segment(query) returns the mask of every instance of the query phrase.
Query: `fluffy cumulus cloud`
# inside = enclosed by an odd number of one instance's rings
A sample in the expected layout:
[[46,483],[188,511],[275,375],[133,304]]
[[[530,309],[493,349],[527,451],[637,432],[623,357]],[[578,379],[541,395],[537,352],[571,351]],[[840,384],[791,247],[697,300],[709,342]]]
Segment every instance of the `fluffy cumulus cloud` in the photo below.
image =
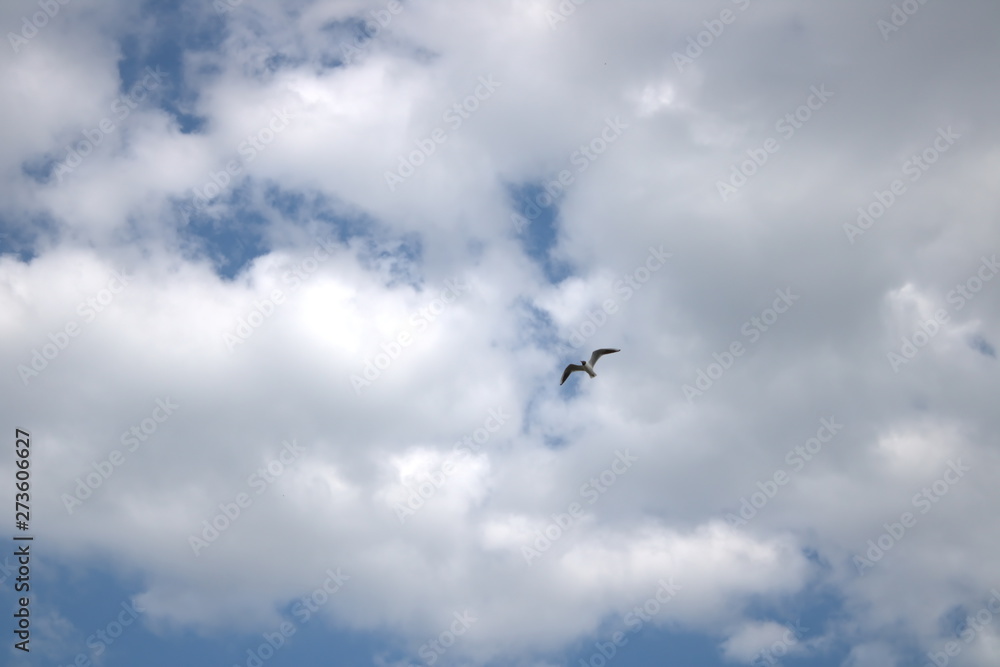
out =
[[[131,664],[157,656],[190,664],[382,664],[530,665],[611,664],[995,665],[1000,653],[997,509],[1000,248],[995,27],[1000,9],[988,0],[809,6],[783,0],[725,0],[717,4],[533,0],[487,3],[337,0],[102,3],[21,0],[0,8],[4,30],[0,240],[0,344],[3,428],[31,433],[32,648],[54,664]],[[578,372],[559,387],[561,369],[602,346],[622,349],[599,362],[595,379]],[[14,456],[0,462],[7,498],[14,496]],[[8,645],[11,664],[30,664],[26,653]],[[79,607],[79,594],[99,601],[93,613]],[[16,583],[7,560],[3,587]]]

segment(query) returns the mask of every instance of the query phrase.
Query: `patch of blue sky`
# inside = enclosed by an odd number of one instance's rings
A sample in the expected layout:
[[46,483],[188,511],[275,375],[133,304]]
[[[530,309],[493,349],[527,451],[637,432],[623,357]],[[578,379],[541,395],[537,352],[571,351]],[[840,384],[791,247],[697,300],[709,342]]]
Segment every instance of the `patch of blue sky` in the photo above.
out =
[[64,149],[61,155],[57,150],[57,154],[39,155],[25,160],[21,165],[21,170],[24,175],[39,183],[45,183],[49,181],[58,162],[66,154]]
[[36,215],[30,220],[20,224],[4,216],[0,216],[0,255],[15,255],[21,262],[29,262],[39,255],[40,246],[44,240],[51,241],[58,235],[57,225],[47,216]]
[[402,285],[407,285],[420,291],[426,289],[441,289],[429,284],[421,269],[422,245],[418,236],[413,233],[402,237],[390,238],[365,237],[352,239],[350,244],[354,249],[359,262],[366,270],[382,276],[383,285],[390,288]]
[[[722,659],[718,638],[699,634],[674,632],[655,625],[655,616],[648,623],[634,615],[628,618],[632,624],[627,626],[620,616],[614,622],[603,625],[602,630],[581,641],[562,664],[583,667],[598,667],[602,665],[613,665],[617,667],[645,667],[649,665],[698,665],[706,667],[732,667],[733,663]],[[612,641],[615,632],[622,632],[624,636],[619,637],[619,646]],[[643,600],[636,600],[637,605],[643,604]]]
[[537,263],[542,269],[547,279],[555,285],[574,274],[573,267],[552,257],[552,251],[558,239],[559,202],[557,197],[552,197],[539,183],[525,183],[520,185],[508,185],[508,195],[512,202],[513,215],[512,219],[516,234],[526,255]]
[[[267,232],[268,220],[252,207],[247,192],[251,184],[246,181],[225,195],[225,202],[211,202],[211,210],[199,208],[186,201],[179,205],[187,223],[178,228],[184,254],[191,259],[208,259],[219,276],[227,280],[232,280],[254,260],[270,251]],[[223,215],[214,215],[221,210]]]
[[[261,665],[268,667],[298,667],[302,665],[324,665],[329,664],[362,665],[376,664],[373,657],[384,652],[386,647],[392,644],[392,638],[382,633],[341,630],[330,626],[325,608],[295,599],[285,604],[281,610],[281,620],[273,626],[258,633],[248,633],[227,637],[225,658],[212,664],[254,667]],[[306,614],[310,607],[315,610]],[[172,663],[164,662],[164,667]],[[273,652],[268,649],[275,646]]]
[[350,44],[356,48],[363,48],[369,40],[373,39],[378,36],[366,28],[366,19],[361,16],[353,16],[340,20],[330,21],[322,26],[321,30],[330,34],[333,39],[343,39],[348,40]]
[[268,74],[272,74],[285,69],[291,69],[302,65],[308,62],[305,58],[295,57],[288,54],[279,52],[271,55],[264,59],[262,68],[262,72]]
[[543,437],[543,444],[550,449],[560,449],[564,448],[569,444],[569,440],[563,436],[544,434]]
[[332,21],[323,25],[321,30],[329,35],[330,39],[329,50],[321,55],[321,65],[326,68],[346,67],[358,61],[382,32],[381,26],[376,30],[371,27],[378,24],[371,21],[370,17],[359,15],[340,20]]
[[976,613],[976,609],[968,609],[962,605],[954,605],[941,615],[938,620],[938,626],[942,636],[959,637],[962,631],[966,629],[967,625],[967,619]]
[[517,331],[521,338],[519,345],[535,345],[544,349],[562,349],[566,344],[559,338],[557,328],[548,311],[539,308],[526,298],[521,297],[515,304],[518,321]]
[[994,346],[981,335],[977,334],[972,336],[968,340],[969,346],[974,350],[985,356],[996,358],[996,350]]
[[284,190],[270,183],[265,189],[264,202],[282,220],[282,224],[291,224],[328,240],[334,240],[353,249],[360,263],[371,272],[384,274],[386,285],[390,287],[400,284],[407,284],[421,290],[424,286],[422,272],[424,253],[422,237],[416,232],[393,235],[375,219],[359,211],[353,210],[322,195]]
[[[337,242],[352,249],[366,270],[382,275],[387,287],[405,283],[421,290],[425,286],[421,270],[423,259],[423,243],[418,233],[409,233],[393,236],[374,219],[362,213],[345,211],[322,196],[284,190],[271,183],[262,185],[262,198],[252,197],[252,189],[259,186],[251,179],[245,179],[205,204],[189,199],[175,204],[186,223],[179,228],[185,255],[193,259],[209,259],[220,277],[231,281],[256,258],[273,250],[277,239],[295,239],[297,244],[310,247],[320,240]],[[277,242],[283,247],[290,246],[288,242]],[[289,234],[289,227],[298,228]],[[275,226],[285,227],[284,232]]]
[[823,629],[830,619],[842,612],[843,598],[831,589],[816,588],[812,585],[807,585],[790,597],[770,595],[753,595],[747,602],[744,609],[744,616],[758,622],[770,622],[785,626],[794,631],[801,642],[823,634]]
[[148,22],[157,27],[140,35],[130,34],[120,38],[119,47],[122,55],[118,66],[122,94],[127,94],[141,85],[149,70],[165,73],[164,80],[149,92],[153,103],[177,119],[181,133],[199,133],[205,125],[205,119],[190,112],[198,98],[193,87],[186,85],[185,54],[201,51],[215,51],[221,46],[224,35],[221,22],[196,19],[180,0],[147,0],[140,10]]

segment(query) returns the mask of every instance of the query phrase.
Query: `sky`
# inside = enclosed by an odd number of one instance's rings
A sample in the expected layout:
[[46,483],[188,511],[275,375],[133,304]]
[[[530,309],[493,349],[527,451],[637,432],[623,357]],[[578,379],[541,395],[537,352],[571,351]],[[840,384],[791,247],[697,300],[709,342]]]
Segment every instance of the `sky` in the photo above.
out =
[[[983,667],[1000,659],[999,413],[1000,265],[998,5],[991,0],[805,3],[788,0],[648,1],[187,0],[153,1],[17,0],[0,5],[0,136],[0,423],[10,453],[0,458],[0,488],[8,507],[24,500],[27,517],[12,516],[0,567],[5,614],[0,664],[20,666],[640,666]],[[562,368],[609,346],[593,377],[576,372],[560,387]]]

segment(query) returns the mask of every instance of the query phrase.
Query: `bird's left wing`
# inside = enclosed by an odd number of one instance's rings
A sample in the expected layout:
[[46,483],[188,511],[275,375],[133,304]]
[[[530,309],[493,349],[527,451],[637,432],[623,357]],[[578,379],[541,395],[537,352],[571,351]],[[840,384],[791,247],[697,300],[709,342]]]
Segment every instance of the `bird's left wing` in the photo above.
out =
[[618,352],[621,350],[617,349],[604,348],[602,349],[595,350],[592,354],[589,362],[591,366],[595,365],[598,360],[604,355]]

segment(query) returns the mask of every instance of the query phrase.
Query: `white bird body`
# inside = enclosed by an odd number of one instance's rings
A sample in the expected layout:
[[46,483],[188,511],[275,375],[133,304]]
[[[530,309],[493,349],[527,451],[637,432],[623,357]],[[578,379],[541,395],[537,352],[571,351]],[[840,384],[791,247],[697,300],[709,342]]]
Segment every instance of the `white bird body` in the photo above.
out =
[[579,364],[569,364],[564,370],[560,384],[561,386],[566,380],[570,374],[576,371],[585,371],[591,377],[597,377],[593,367],[600,358],[606,354],[616,353],[620,351],[619,349],[603,348],[594,351],[590,357],[589,361],[583,360]]

